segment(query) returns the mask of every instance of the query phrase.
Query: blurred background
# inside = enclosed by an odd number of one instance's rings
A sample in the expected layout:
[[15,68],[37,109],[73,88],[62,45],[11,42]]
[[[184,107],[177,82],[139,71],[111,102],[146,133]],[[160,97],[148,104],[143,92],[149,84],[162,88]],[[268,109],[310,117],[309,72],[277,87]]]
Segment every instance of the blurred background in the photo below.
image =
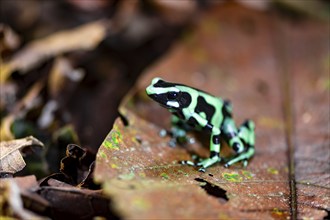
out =
[[0,95],[1,129],[1,141],[16,139],[32,135],[44,142],[47,149],[27,157],[29,166],[18,175],[33,173],[39,178],[58,170],[60,160],[64,157],[67,145],[74,143],[84,147],[94,156],[103,140],[112,127],[113,121],[118,115],[117,108],[122,98],[132,87],[142,72],[167,53],[177,40],[181,38],[191,29],[202,13],[206,13],[210,8],[235,4],[239,7],[245,7],[265,13],[276,13],[297,20],[307,17],[314,19],[327,20],[329,16],[329,1],[325,0],[176,0],[63,0],[59,1],[47,0],[1,0],[0,17],[0,58],[1,70],[0,75],[1,91]]

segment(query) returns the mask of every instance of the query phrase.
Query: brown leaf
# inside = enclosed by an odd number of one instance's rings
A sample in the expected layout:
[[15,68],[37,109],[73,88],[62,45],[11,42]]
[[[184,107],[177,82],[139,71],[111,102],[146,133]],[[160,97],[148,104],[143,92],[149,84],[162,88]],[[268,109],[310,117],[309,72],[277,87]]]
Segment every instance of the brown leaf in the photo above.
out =
[[[232,4],[213,9],[201,17],[194,31],[186,33],[184,37],[163,60],[150,68],[134,89],[125,97],[120,108],[121,118],[117,119],[111,131],[102,144],[97,155],[95,171],[95,179],[102,184],[105,191],[113,200],[113,204],[124,218],[157,218],[180,219],[184,218],[209,219],[279,219],[313,217],[324,218],[329,207],[326,194],[329,192],[327,180],[328,163],[318,166],[307,166],[297,172],[292,166],[295,161],[292,127],[296,127],[291,118],[290,106],[294,100],[290,100],[290,80],[292,76],[299,78],[299,72],[308,69],[311,74],[303,79],[311,83],[312,73],[318,72],[318,59],[328,53],[326,25],[309,22],[301,24],[295,30],[291,22],[280,18],[276,15],[253,11]],[[230,99],[233,104],[234,118],[237,124],[247,118],[252,118],[256,123],[256,155],[245,169],[238,164],[226,169],[219,164],[208,168],[206,173],[200,173],[195,168],[179,164],[178,161],[190,159],[192,153],[204,157],[208,156],[208,143],[195,136],[196,143],[172,148],[168,146],[169,137],[161,138],[158,134],[161,128],[169,128],[170,120],[168,112],[148,99],[145,93],[145,88],[156,75],[166,80],[190,85],[207,91],[217,96]],[[306,146],[306,151],[315,153],[316,163],[319,158],[329,159],[325,151],[329,136],[324,136],[329,112],[327,107],[323,107],[320,116],[315,118],[321,127],[313,138],[323,141],[317,151]],[[309,108],[319,108],[314,103],[323,103],[328,106],[326,91],[315,93],[312,87],[304,93],[299,92],[304,84],[297,84],[297,91],[302,107],[306,107],[305,96],[310,95]],[[304,45],[310,42],[310,55],[318,54],[311,64],[307,56],[305,62],[307,66],[296,64],[291,73],[288,69],[289,61],[282,62],[287,55],[298,58]],[[308,178],[310,182],[316,176],[323,185],[310,186],[296,191],[295,172],[302,178],[307,170],[314,171]],[[275,27],[285,23],[295,38],[283,39],[294,48],[289,51],[283,50],[282,32]],[[301,41],[299,47],[294,47],[299,39],[304,39],[305,28],[314,26],[316,30],[310,33],[310,38]],[[315,117],[307,114],[304,119],[311,120]],[[315,172],[322,167],[321,175]],[[311,127],[301,126],[308,131]],[[312,215],[307,215],[309,211],[313,211]],[[295,206],[298,201],[299,209]],[[225,147],[220,152],[224,153]]]
[[[125,218],[136,216],[143,218],[246,218],[270,218],[274,215],[280,215],[284,218],[290,215],[289,190],[287,171],[287,159],[283,126],[271,126],[265,127],[258,123],[260,117],[267,117],[283,125],[279,82],[277,72],[268,66],[261,69],[258,63],[253,60],[260,54],[268,54],[272,60],[272,41],[267,37],[272,25],[265,15],[233,6],[216,8],[200,19],[194,32],[189,33],[162,62],[150,69],[131,94],[123,102],[120,108],[125,124],[119,118],[115,123],[113,128],[98,151],[95,172],[95,179],[104,184],[105,191],[113,198],[115,206]],[[220,165],[209,167],[206,173],[200,173],[195,168],[179,164],[179,161],[190,159],[192,153],[204,157],[209,157],[208,141],[204,142],[196,137],[196,143],[181,147],[172,148],[168,146],[169,138],[161,138],[158,134],[161,127],[169,128],[170,120],[168,112],[148,99],[145,94],[145,88],[156,75],[169,81],[187,84],[231,100],[234,107],[234,117],[237,124],[247,118],[251,118],[256,121],[257,133],[257,153],[245,170],[239,164],[227,169]],[[240,23],[242,17],[249,16],[258,32],[251,37],[250,31],[242,32],[246,27]],[[258,82],[264,82],[267,92],[260,93],[255,87]],[[215,186],[215,193],[211,193],[204,189],[206,185]],[[254,47],[261,42],[264,47]],[[276,147],[268,147],[272,143],[276,143]]]
[[81,26],[71,30],[63,31],[55,33],[47,37],[34,41],[30,43],[16,54],[7,62],[2,63],[0,70],[0,83],[3,83],[9,76],[12,72],[17,70],[23,73],[28,71],[45,60],[56,55],[65,53],[70,51],[81,50],[90,50],[94,48],[104,39],[109,23],[104,20],[93,22]]
[[1,141],[0,144],[0,172],[15,173],[23,169],[26,165],[23,158],[21,153],[20,150],[27,147],[37,146],[42,147],[43,145],[40,141],[35,138],[31,136],[25,138],[9,141]]

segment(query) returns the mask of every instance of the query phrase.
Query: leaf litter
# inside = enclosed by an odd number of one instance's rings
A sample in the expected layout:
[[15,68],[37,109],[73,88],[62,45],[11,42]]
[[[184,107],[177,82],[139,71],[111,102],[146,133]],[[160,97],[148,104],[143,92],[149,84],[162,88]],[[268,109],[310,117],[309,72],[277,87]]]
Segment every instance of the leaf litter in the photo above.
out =
[[[184,32],[181,40],[175,45],[170,53],[148,70],[122,102],[120,109],[120,115],[98,152],[96,163],[93,154],[86,149],[73,144],[68,145],[66,154],[60,163],[60,172],[49,175],[38,183],[34,176],[16,177],[10,180],[19,187],[20,191],[12,196],[24,203],[24,209],[11,209],[8,197],[2,197],[6,208],[2,209],[6,215],[22,218],[17,212],[24,213],[27,209],[41,215],[56,218],[68,217],[86,219],[96,216],[101,216],[112,219],[131,218],[221,218],[253,218],[286,219],[294,216],[292,192],[288,185],[290,168],[286,153],[287,149],[285,138],[287,125],[281,111],[283,100],[280,90],[282,83],[271,63],[277,63],[269,33],[276,34],[272,29],[274,20],[263,13],[245,9],[229,4],[215,7],[210,11],[201,15],[195,13],[196,4],[183,4],[174,10],[179,11],[178,16],[172,16],[172,5],[158,1],[148,6],[157,7],[166,22],[178,25],[191,16],[198,15],[192,30]],[[147,99],[144,89],[152,77],[159,75],[166,79],[191,85],[232,100],[234,104],[235,119],[238,123],[247,117],[254,119],[258,124],[257,138],[258,144],[257,155],[245,170],[237,165],[225,170],[221,164],[208,169],[206,174],[197,172],[195,168],[180,165],[178,161],[190,159],[194,153],[202,157],[208,157],[208,139],[195,133],[189,134],[197,141],[172,148],[168,146],[169,137],[160,137],[159,132],[164,128],[169,129],[169,113]],[[28,59],[26,65],[17,69],[19,73],[36,73],[40,65],[47,65],[41,68],[43,72],[50,72],[47,83],[43,81],[30,100],[44,99],[46,89],[50,97],[60,104],[57,109],[44,107],[46,119],[51,119],[41,129],[52,132],[59,151],[69,143],[80,143],[73,125],[63,123],[56,118],[60,112],[67,123],[69,118],[65,110],[68,99],[87,72],[76,67],[82,54],[70,52],[85,50],[81,45],[77,47],[61,47],[49,56],[41,50]],[[135,47],[148,41],[162,25],[158,20],[150,22],[150,16],[141,12],[140,4],[118,3],[121,12],[114,15],[114,34],[122,35],[129,47]],[[327,204],[326,197],[318,195],[327,193],[326,175],[318,175],[316,170],[307,167],[310,173],[305,179],[298,176],[299,182],[298,213],[301,218],[326,217]],[[33,107],[21,103],[14,115],[10,113],[6,124],[2,118],[1,128],[5,128],[7,140],[13,140],[17,134],[17,119],[40,110],[40,104]],[[7,74],[4,79],[17,77],[16,70],[2,68]],[[308,112],[302,113],[305,122],[313,122],[315,117]],[[142,23],[147,24],[148,28],[142,28],[142,33],[137,34],[135,27]],[[231,152],[225,145],[221,151],[224,157],[230,156]],[[13,59],[30,47],[31,43],[13,55]],[[316,84],[324,91],[326,84],[318,80]],[[300,151],[297,155],[303,165],[304,152]],[[317,150],[315,157],[326,145],[326,141],[319,144],[321,150]],[[102,183],[104,194],[99,185],[93,182],[94,175],[98,183]],[[4,51],[10,55],[17,45]],[[1,190],[9,191],[2,183],[7,180],[1,180]],[[92,51],[103,39],[98,39],[93,48],[87,49]],[[98,10],[106,7],[111,3],[100,6]],[[264,4],[262,11],[271,6]],[[69,94],[63,100],[61,94]],[[8,173],[3,173],[2,177],[8,177]],[[75,81],[76,72],[80,78]],[[5,85],[9,85],[10,80],[6,80]],[[10,89],[8,95],[15,94]],[[5,67],[10,59],[6,58]],[[74,3],[74,8],[81,3]],[[96,173],[92,172],[96,165]],[[310,81],[308,74],[305,79]],[[108,38],[106,44],[111,43]],[[325,162],[322,167],[327,168]],[[137,22],[130,23],[132,19]]]
[[[77,50],[90,50],[94,48],[103,40],[106,35],[109,24],[105,21],[97,21],[82,26],[72,30],[64,31],[59,32],[47,37],[32,42],[25,47],[16,54],[9,61],[2,63],[1,68],[1,74],[0,83],[3,83],[10,75],[14,71],[19,71],[24,73],[47,59],[59,54]],[[67,39],[64,42],[63,39]]]

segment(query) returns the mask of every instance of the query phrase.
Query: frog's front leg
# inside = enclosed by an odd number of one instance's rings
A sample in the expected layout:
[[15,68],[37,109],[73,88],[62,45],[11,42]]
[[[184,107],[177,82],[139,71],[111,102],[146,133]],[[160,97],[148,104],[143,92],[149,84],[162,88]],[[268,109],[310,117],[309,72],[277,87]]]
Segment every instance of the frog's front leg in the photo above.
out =
[[[221,161],[221,159],[219,155],[220,151],[220,129],[212,126],[212,128],[210,127],[211,131],[210,150],[210,157],[201,161],[197,163],[197,166],[201,166],[202,167],[198,170],[204,173],[206,168],[212,166],[212,165]],[[210,126],[212,125],[208,125]]]
[[211,135],[210,146],[210,157],[208,158],[195,163],[191,161],[184,161],[181,163],[196,166],[200,166],[202,167],[198,170],[204,173],[206,168],[211,166],[216,163],[220,162],[220,158],[219,154],[220,150],[220,129],[216,127],[215,127],[207,121],[207,120],[196,113],[193,113],[191,119],[197,124],[201,127],[209,131],[210,131]]
[[175,115],[172,115],[171,122],[172,122],[172,126],[170,132],[169,132],[164,129],[159,132],[161,133],[159,133],[161,137],[165,137],[168,134],[172,135],[171,136],[171,141],[170,139],[169,144],[171,147],[175,147],[177,144],[178,143],[180,144],[189,141],[189,139],[187,136],[187,129],[181,119]]

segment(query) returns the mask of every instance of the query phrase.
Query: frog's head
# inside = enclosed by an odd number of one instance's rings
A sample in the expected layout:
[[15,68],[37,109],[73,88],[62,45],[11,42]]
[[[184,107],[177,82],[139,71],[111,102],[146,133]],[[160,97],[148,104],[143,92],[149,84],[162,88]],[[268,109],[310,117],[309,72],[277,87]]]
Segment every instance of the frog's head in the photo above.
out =
[[191,98],[189,94],[183,91],[184,86],[183,85],[167,82],[158,77],[153,79],[151,83],[146,89],[146,91],[147,95],[162,106],[168,109],[174,110],[178,110],[182,109],[191,103]]

